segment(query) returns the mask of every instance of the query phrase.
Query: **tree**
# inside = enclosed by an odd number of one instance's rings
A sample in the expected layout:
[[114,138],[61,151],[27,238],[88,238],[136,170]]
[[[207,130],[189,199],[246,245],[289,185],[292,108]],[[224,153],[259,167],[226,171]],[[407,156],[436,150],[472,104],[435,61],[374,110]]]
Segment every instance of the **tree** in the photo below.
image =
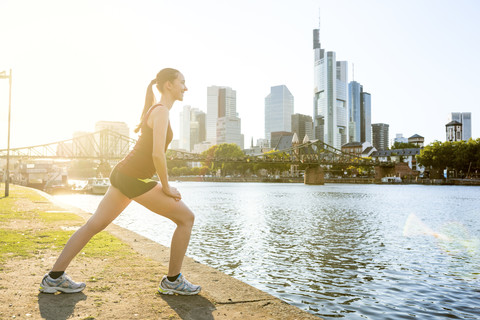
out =
[[283,153],[278,153],[274,150],[267,152],[264,156],[265,160],[266,161],[254,164],[253,169],[255,172],[262,169],[266,169],[270,174],[274,174],[278,172],[281,172],[290,170],[291,163],[283,161],[284,158],[289,158],[287,154]]
[[[249,168],[249,164],[243,162],[245,158],[245,153],[236,144],[232,143],[224,143],[219,145],[215,145],[206,150],[202,154],[206,159],[203,163],[211,172],[215,172],[220,168],[222,175],[226,175],[238,173],[242,174]],[[236,158],[240,162],[233,162]],[[223,158],[226,161],[222,161]]]
[[396,141],[391,147],[391,150],[398,149],[416,148],[418,148],[418,146],[416,144],[412,143],[404,143]]
[[[238,145],[231,143],[229,144],[226,143],[218,145],[218,146],[214,153],[215,159],[222,159],[231,160],[223,162],[217,163],[216,162],[217,170],[219,167],[222,171],[222,175],[226,175],[238,173],[243,173],[244,169],[244,164],[243,162],[245,155]],[[229,162],[236,159],[243,161],[239,163]]]
[[480,166],[480,139],[470,139],[469,141],[443,142],[436,141],[423,148],[417,158],[419,164],[435,170],[442,170],[446,168],[458,171],[464,175],[473,169],[478,169]]
[[215,171],[214,166],[214,162],[212,161],[215,157],[215,152],[218,146],[219,145],[214,145],[207,150],[201,153],[201,154],[205,159],[206,157],[206,161],[203,162],[203,165],[207,167],[211,172]]

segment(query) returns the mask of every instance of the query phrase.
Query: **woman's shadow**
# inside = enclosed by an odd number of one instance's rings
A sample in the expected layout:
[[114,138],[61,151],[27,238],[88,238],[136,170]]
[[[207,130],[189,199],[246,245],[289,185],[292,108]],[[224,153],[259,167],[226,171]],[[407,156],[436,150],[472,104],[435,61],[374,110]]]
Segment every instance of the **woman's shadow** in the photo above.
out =
[[40,313],[43,319],[58,320],[64,320],[68,318],[73,314],[75,307],[78,302],[86,300],[87,296],[83,293],[79,293],[65,294],[52,294],[38,293],[38,301]]
[[213,320],[214,318],[212,312],[217,309],[209,300],[205,298],[200,295],[189,296],[175,295],[160,295],[163,300],[176,312],[181,319],[186,320]]

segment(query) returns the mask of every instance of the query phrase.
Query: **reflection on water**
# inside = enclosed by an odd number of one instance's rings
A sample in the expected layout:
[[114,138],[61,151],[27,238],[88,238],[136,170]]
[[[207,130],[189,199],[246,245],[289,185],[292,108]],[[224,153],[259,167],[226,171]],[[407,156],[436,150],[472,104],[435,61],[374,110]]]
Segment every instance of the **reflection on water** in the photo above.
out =
[[[479,281],[480,277],[480,198],[476,187],[441,186],[341,185],[307,186],[298,184],[197,183],[184,182],[176,184],[186,202],[197,215],[188,255],[290,303],[327,319],[339,318],[354,319],[436,319],[441,318],[476,319],[480,317]],[[137,204],[133,204],[114,222],[168,246],[174,226],[171,222],[147,211]],[[87,195],[57,196],[61,200],[92,212],[102,197]]]

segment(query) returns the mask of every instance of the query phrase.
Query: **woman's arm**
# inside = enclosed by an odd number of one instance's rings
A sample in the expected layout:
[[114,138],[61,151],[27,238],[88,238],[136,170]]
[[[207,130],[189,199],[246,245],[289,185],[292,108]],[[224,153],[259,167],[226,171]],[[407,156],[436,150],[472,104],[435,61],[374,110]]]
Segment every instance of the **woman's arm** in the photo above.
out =
[[180,194],[176,189],[169,186],[168,179],[168,173],[165,148],[169,117],[169,110],[165,107],[157,107],[150,115],[149,124],[152,123],[153,133],[153,149],[152,156],[156,171],[162,185],[162,189],[165,194],[179,200],[181,198]]

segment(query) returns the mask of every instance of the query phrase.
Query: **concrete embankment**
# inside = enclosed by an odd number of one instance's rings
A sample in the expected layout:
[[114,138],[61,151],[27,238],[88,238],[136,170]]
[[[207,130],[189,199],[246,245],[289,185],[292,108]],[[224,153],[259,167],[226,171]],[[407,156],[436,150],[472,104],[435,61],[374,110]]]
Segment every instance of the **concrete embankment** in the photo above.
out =
[[33,319],[205,319],[315,319],[319,318],[220,272],[186,257],[182,271],[189,280],[203,287],[199,296],[166,296],[158,294],[156,290],[159,281],[166,272],[169,258],[169,249],[135,233],[112,224],[92,239],[70,265],[68,272],[76,281],[85,281],[88,287],[82,293],[49,295],[38,293],[38,286],[44,273],[49,270],[68,238],[91,214],[53,201],[52,197],[42,192],[25,187],[11,186],[10,197],[0,199],[0,233],[2,241],[0,248],[0,318]]

